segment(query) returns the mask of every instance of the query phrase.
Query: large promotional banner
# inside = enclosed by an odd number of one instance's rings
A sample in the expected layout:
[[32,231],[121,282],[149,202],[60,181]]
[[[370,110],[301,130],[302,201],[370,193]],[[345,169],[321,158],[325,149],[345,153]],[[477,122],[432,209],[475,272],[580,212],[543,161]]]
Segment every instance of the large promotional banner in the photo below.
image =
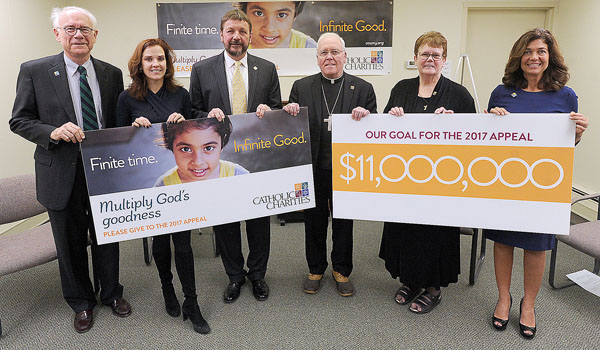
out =
[[566,114],[511,114],[503,117],[483,114],[459,114],[451,115],[411,114],[400,117],[383,114],[368,116],[359,122],[353,121],[349,115],[333,115],[333,185],[334,217],[371,220],[564,234],[569,232],[575,125]]
[[247,14],[252,24],[252,35],[249,53],[264,58],[274,63],[280,76],[303,76],[317,73],[316,42],[323,32],[336,32],[345,40],[347,53],[345,71],[357,75],[390,75],[392,68],[392,36],[393,2],[376,0],[359,1],[229,2],[193,3],[157,3],[158,36],[166,41],[176,52],[175,77],[189,77],[193,63],[223,52],[223,45],[220,40],[220,19],[228,11],[237,7]]
[[149,128],[124,127],[85,132],[86,136],[81,148],[97,239],[102,244],[209,226],[314,207],[313,175],[312,171],[307,110],[303,108],[298,116],[292,117],[282,110],[267,112],[261,120],[253,113],[227,117],[221,123],[214,118],[194,119],[175,124],[154,124]]

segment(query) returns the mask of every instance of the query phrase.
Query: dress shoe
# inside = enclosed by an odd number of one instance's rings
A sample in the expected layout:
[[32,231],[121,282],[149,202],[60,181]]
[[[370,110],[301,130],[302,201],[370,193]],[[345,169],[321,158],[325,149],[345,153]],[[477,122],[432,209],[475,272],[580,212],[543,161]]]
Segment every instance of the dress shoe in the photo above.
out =
[[183,321],[185,321],[189,318],[193,325],[194,331],[201,334],[205,334],[209,333],[211,329],[207,322],[203,317],[197,304],[194,305],[188,308],[185,304],[182,311],[183,313]]
[[317,293],[320,288],[320,284],[323,276],[322,274],[315,274],[309,273],[309,275],[308,276],[304,282],[303,286],[304,292],[309,294],[313,294]]
[[223,297],[225,303],[232,303],[237,300],[240,294],[241,288],[244,285],[245,281],[241,281],[243,282],[230,282],[224,292]]
[[256,299],[260,301],[263,301],[267,299],[269,294],[269,288],[264,279],[258,279],[260,280],[256,280],[252,281],[253,289],[253,294]]
[[[536,326],[538,325],[532,327],[524,325],[520,320],[521,320],[522,310],[523,299],[522,298],[520,303],[519,318],[519,333],[526,339],[533,339],[536,333],[537,328]],[[535,315],[535,308],[534,310],[534,317]]]
[[336,284],[337,290],[340,295],[344,297],[352,296],[354,292],[354,289],[352,284],[347,277],[334,270],[333,269],[332,274],[336,282]]
[[181,309],[180,305],[173,288],[172,287],[169,289],[163,290],[163,294],[165,305],[166,312],[172,317],[177,317],[181,314]]
[[85,310],[75,314],[74,323],[74,327],[77,333],[84,333],[91,329],[93,325],[93,312],[90,308],[89,310]]
[[[505,330],[508,324],[509,320],[508,316],[507,319],[503,319],[496,317],[493,313],[492,318],[492,323],[494,328],[500,331],[501,331]],[[509,310],[510,313],[510,309],[512,305],[512,295],[511,296],[509,292],[510,299]],[[497,305],[499,301],[498,301],[496,305]]]
[[123,298],[117,298],[110,302],[108,306],[112,309],[113,314],[119,317],[126,317],[130,315],[132,311],[130,304]]

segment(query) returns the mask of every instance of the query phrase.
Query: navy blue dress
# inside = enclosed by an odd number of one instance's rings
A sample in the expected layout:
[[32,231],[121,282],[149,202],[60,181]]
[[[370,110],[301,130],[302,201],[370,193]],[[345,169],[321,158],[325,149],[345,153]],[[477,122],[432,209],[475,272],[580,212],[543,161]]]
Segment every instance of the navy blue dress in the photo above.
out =
[[[499,85],[494,90],[491,95],[488,106],[488,110],[497,107],[501,107],[512,113],[564,113],[577,112],[578,108],[577,96],[573,90],[566,86],[558,91],[529,92],[516,88]],[[555,244],[555,238],[553,234],[547,234],[494,230],[485,230],[486,237],[494,241],[510,246],[519,247],[527,250],[540,251],[553,249]]]

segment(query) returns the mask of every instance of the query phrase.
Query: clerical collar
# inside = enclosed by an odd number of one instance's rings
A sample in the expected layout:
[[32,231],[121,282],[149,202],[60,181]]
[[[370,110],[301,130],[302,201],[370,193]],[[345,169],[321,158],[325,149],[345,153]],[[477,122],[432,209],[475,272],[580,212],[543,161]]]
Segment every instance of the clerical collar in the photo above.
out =
[[342,72],[342,73],[338,78],[332,79],[326,77],[322,74],[321,76],[322,80],[322,82],[328,82],[333,85],[341,81],[344,77],[344,72]]

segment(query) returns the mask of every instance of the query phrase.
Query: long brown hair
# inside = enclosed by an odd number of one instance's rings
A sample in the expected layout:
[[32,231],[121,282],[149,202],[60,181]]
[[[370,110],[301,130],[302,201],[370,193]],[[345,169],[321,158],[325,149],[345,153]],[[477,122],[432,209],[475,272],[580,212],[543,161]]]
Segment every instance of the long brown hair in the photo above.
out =
[[129,92],[132,97],[138,100],[142,100],[147,96],[148,84],[142,68],[143,53],[146,48],[154,46],[160,46],[163,50],[165,54],[166,67],[166,71],[163,79],[163,83],[167,90],[173,92],[181,85],[174,80],[174,69],[173,62],[175,59],[175,55],[172,48],[163,40],[159,38],[152,38],[141,41],[136,47],[128,63],[128,67],[132,81],[128,89]]
[[545,91],[557,91],[564,87],[570,76],[566,65],[555,38],[548,30],[541,28],[536,28],[523,34],[514,44],[510,52],[509,59],[506,65],[504,76],[502,79],[503,84],[507,86],[519,88],[526,88],[528,83],[524,76],[521,67],[521,59],[529,43],[536,40],[541,39],[548,47],[548,52],[549,58],[548,67],[543,73],[543,75],[538,84],[538,88]]

